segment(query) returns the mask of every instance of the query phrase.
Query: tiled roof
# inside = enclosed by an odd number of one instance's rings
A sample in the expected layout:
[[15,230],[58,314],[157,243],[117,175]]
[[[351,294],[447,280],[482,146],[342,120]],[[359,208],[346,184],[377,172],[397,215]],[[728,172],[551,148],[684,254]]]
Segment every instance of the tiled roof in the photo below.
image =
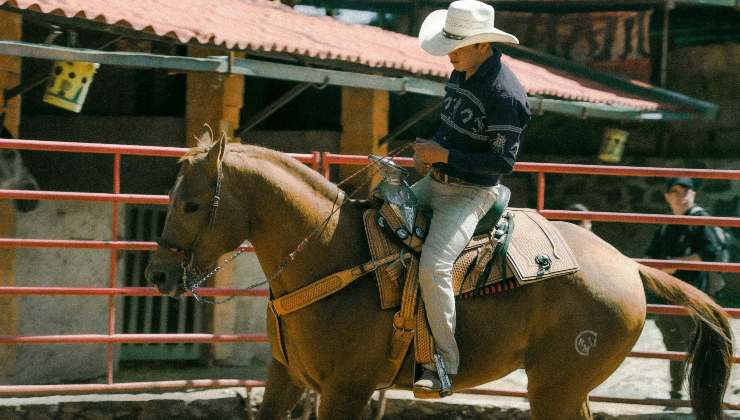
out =
[[[194,41],[235,49],[288,54],[356,64],[377,69],[391,69],[421,76],[447,77],[451,69],[446,57],[432,57],[418,47],[416,38],[364,25],[348,24],[329,17],[307,16],[277,2],[264,0],[0,0],[0,4],[8,4],[14,7],[65,16],[82,18],[175,38],[183,43]],[[628,107],[640,110],[654,110],[661,107],[660,103],[638,98],[563,72],[504,56],[504,60],[519,78],[529,94]]]

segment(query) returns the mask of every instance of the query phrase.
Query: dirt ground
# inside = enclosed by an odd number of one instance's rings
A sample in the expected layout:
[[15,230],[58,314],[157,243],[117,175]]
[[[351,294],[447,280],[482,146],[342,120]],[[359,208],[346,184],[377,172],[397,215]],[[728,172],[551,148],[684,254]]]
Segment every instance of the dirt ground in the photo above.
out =
[[[144,420],[166,418],[197,419],[201,418],[238,419],[244,418],[245,390],[240,388],[158,394],[91,395],[0,399],[0,418],[23,420],[54,419],[59,418],[101,420],[127,418]],[[468,395],[459,393],[441,400],[415,400],[409,391],[389,391],[385,419],[392,420],[414,418],[436,419],[513,420],[528,418],[529,403],[523,398]],[[594,390],[591,395],[634,398],[667,398],[670,387],[667,360],[628,358],[610,378]],[[264,365],[250,368],[181,366],[177,370],[163,365],[161,369],[136,369],[120,371],[116,381],[156,380],[207,377],[240,377],[257,379],[264,377]],[[591,403],[595,419],[683,420],[692,418],[689,408],[669,409],[663,407],[606,403]],[[649,320],[634,350],[665,351],[661,336],[653,320]],[[481,387],[525,391],[527,379],[523,371],[516,371],[506,377]],[[735,364],[725,398],[726,402],[740,404],[740,366]],[[250,394],[253,407],[260,405],[262,389],[256,389]],[[378,405],[377,392],[365,418],[373,418]],[[740,319],[731,321],[735,337],[740,338]],[[740,419],[740,410],[726,412],[729,419]],[[740,353],[736,346],[735,354]]]

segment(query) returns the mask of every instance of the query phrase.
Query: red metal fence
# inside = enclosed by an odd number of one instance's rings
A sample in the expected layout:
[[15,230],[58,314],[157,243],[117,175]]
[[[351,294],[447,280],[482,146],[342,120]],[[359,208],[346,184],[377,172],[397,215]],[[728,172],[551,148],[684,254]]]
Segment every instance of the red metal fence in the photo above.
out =
[[[117,269],[117,252],[125,250],[150,251],[157,248],[154,242],[106,240],[68,240],[0,238],[0,248],[68,248],[109,250],[111,257],[107,287],[0,287],[0,295],[47,295],[108,296],[107,334],[99,334],[0,336],[0,344],[77,344],[100,343],[107,344],[106,384],[14,385],[0,387],[0,396],[106,392],[157,391],[197,388],[244,387],[248,389],[265,385],[261,381],[230,379],[199,379],[193,380],[113,383],[113,345],[117,343],[228,343],[267,342],[265,334],[116,334],[116,296],[159,296],[155,289],[147,287],[116,287]],[[740,227],[740,217],[691,217],[651,214],[546,210],[544,205],[545,173],[630,176],[689,176],[697,178],[740,180],[740,170],[707,170],[561,164],[518,163],[514,171],[536,173],[538,181],[537,208],[545,217],[566,220],[590,219],[595,221],[644,223],[708,224],[727,227]],[[169,197],[161,195],[121,194],[121,155],[132,155],[158,157],[179,157],[187,150],[183,148],[26,140],[0,139],[0,148],[62,152],[107,154],[113,156],[113,193],[93,193],[13,190],[0,190],[0,199],[65,200],[108,202],[112,205],[111,238],[118,238],[119,203],[167,205]],[[366,165],[368,161],[366,157],[314,152],[309,154],[290,154],[295,158],[328,175],[330,166],[336,164]],[[661,268],[677,268],[689,270],[740,272],[740,263],[719,263],[653,260],[638,260],[644,263]],[[688,401],[661,399],[643,399],[590,396],[591,401],[684,406],[689,405]],[[252,290],[229,288],[201,288],[198,293],[203,296],[267,296],[266,290]],[[686,354],[678,352],[644,352],[633,351],[630,357],[682,360]],[[682,307],[667,305],[648,305],[648,312],[683,316],[687,313]],[[507,390],[489,390],[473,389],[464,393],[526,397],[526,392]],[[740,309],[726,309],[730,316],[740,319]],[[399,164],[413,166],[410,158],[397,158]],[[725,404],[727,409],[740,409],[740,404]],[[735,355],[734,362],[740,364],[740,356]]]

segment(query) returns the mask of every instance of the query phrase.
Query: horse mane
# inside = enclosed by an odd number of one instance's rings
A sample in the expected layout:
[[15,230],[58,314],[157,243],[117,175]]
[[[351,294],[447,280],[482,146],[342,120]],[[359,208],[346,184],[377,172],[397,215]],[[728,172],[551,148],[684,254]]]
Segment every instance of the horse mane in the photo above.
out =
[[[335,201],[338,196],[344,196],[344,192],[334,184],[306,165],[284,153],[260,146],[231,142],[227,144],[227,156],[236,154],[240,154],[240,165],[248,166],[246,161],[249,159],[254,159],[262,161],[268,161],[276,165],[285,169],[296,176],[310,187],[324,196],[331,201]],[[186,162],[192,164],[199,158],[208,153],[215,143],[208,143],[199,141],[198,145],[191,148],[179,159],[179,163]]]

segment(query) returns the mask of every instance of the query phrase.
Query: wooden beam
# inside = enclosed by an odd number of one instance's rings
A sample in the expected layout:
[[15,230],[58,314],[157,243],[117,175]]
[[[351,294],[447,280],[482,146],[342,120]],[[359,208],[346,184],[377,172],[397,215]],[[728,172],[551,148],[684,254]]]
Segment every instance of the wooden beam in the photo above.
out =
[[[341,117],[342,131],[340,141],[340,153],[346,154],[369,155],[367,154],[385,155],[388,150],[387,142],[380,145],[380,141],[388,132],[389,93],[386,91],[343,87],[342,91],[341,104]],[[340,179],[344,179],[361,168],[357,166],[343,165],[340,170]],[[356,197],[361,197],[371,190],[380,180],[380,174],[373,178],[371,183],[365,185]],[[367,179],[363,175],[349,182],[352,187],[345,190],[352,191],[358,187]]]
[[[186,97],[186,136],[185,145],[191,147],[195,145],[195,139],[202,133],[204,124],[210,124],[217,138],[223,130],[233,140],[234,130],[239,127],[240,120],[239,115],[243,104],[244,86],[244,75],[189,72],[187,76]],[[188,47],[190,57],[205,57],[212,56],[214,51],[210,49],[195,47]],[[243,58],[244,53],[235,53],[236,57]]]
[[[21,83],[21,58],[17,57],[0,55],[0,112],[5,114],[3,124],[15,137],[19,137],[19,132],[21,105],[21,96],[19,95],[5,102],[3,93],[7,89],[15,87]],[[0,315],[0,335],[17,335],[17,299],[11,296],[0,298]],[[11,40],[21,40],[22,24],[21,14],[0,10],[0,39]],[[0,205],[0,237],[11,238],[16,235],[16,211],[11,200],[1,200]],[[16,257],[15,249],[9,248],[0,250],[0,286],[13,286]],[[0,381],[7,382],[15,375],[16,363],[16,345],[2,345],[0,349]]]

